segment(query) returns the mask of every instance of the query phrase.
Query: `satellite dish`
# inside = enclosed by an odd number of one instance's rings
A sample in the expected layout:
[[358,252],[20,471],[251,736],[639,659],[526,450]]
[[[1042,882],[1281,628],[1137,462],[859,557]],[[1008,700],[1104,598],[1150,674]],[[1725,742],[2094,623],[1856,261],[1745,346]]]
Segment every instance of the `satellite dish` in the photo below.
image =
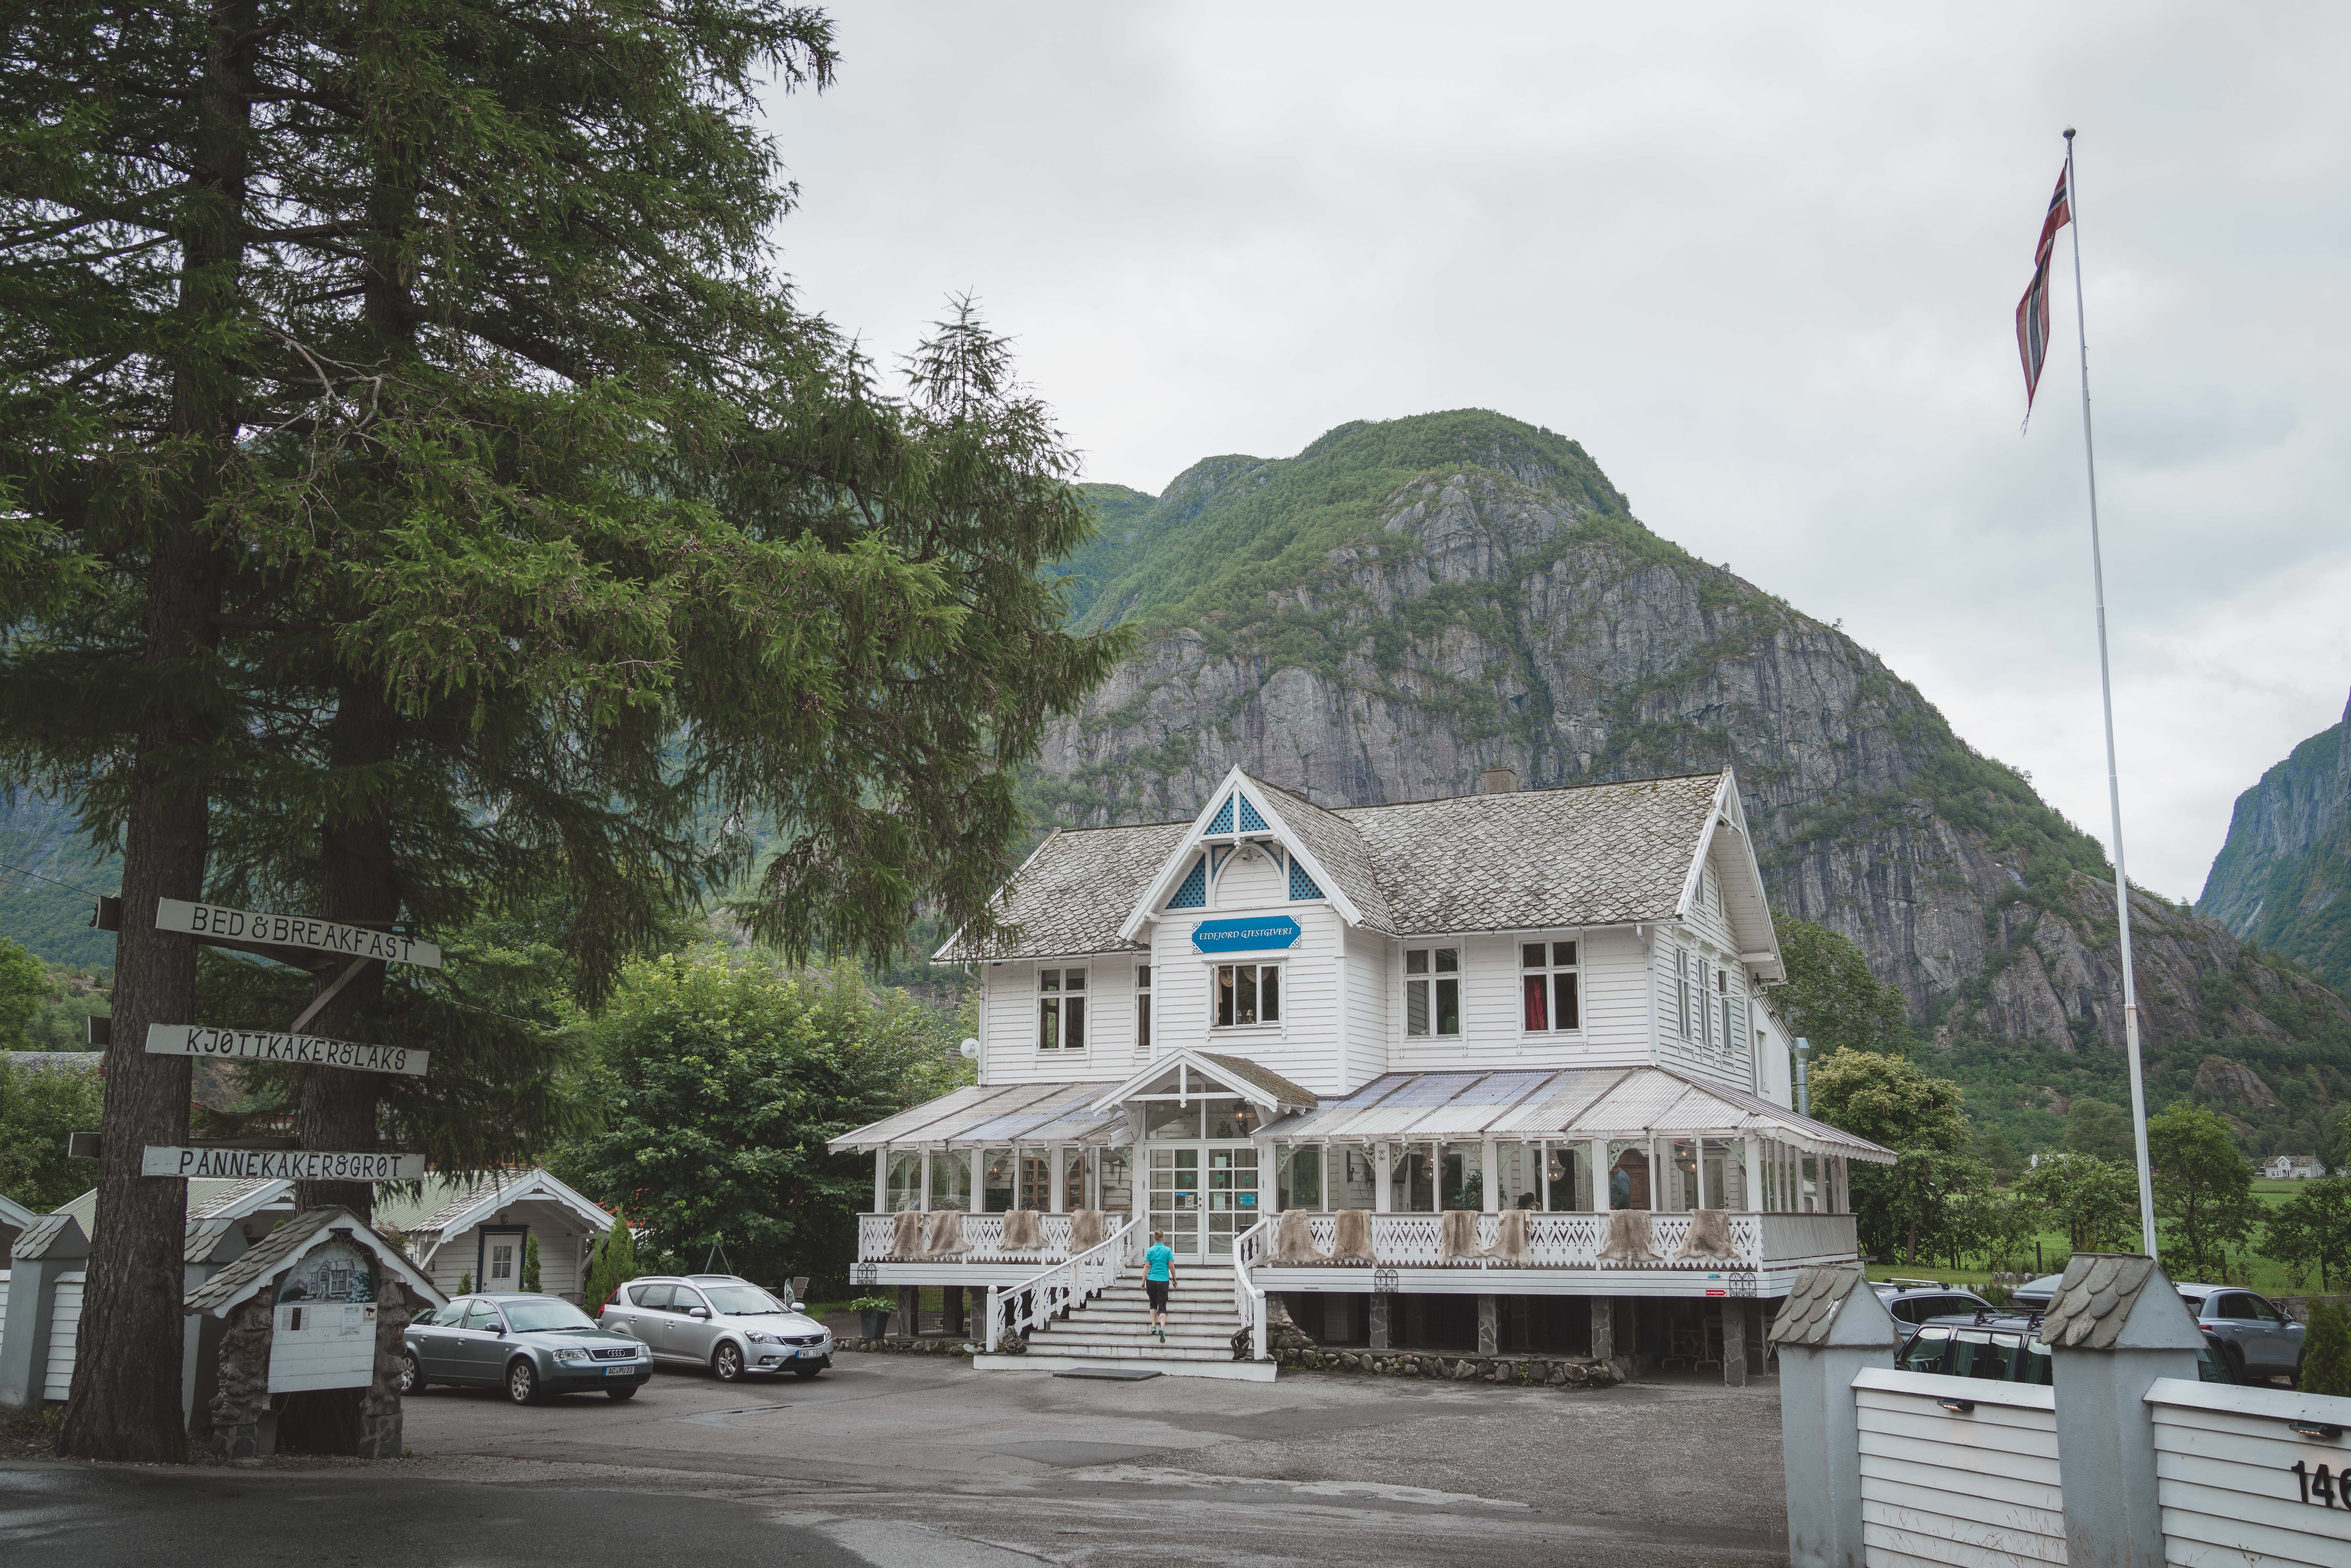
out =
[[961,1042],[960,1052],[965,1059],[976,1061],[979,1052],[979,1041],[975,1038],[967,1038]]

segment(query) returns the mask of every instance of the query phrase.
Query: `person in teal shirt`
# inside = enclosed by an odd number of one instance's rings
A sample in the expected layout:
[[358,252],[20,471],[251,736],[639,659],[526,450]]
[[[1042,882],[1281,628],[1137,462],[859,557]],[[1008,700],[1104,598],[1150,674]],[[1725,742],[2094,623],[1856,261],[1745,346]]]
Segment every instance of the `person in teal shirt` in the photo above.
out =
[[1152,1244],[1144,1255],[1146,1267],[1145,1282],[1150,1310],[1150,1325],[1163,1343],[1165,1340],[1165,1328],[1169,1292],[1174,1283],[1172,1270],[1175,1253],[1166,1243],[1164,1230],[1155,1229],[1152,1233]]

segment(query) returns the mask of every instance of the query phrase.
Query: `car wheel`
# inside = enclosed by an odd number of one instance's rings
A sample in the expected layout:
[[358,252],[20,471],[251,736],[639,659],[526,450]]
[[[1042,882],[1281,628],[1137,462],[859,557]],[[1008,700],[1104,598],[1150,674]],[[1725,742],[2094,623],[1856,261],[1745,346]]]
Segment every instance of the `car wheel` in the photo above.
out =
[[400,1359],[400,1370],[398,1375],[398,1392],[404,1397],[421,1394],[427,1386],[417,1358],[412,1351],[403,1351]]
[[722,1382],[737,1381],[743,1375],[744,1364],[740,1350],[730,1343],[720,1343],[714,1354],[712,1365],[715,1375]]
[[536,1403],[538,1396],[538,1377],[531,1363],[526,1359],[517,1359],[508,1368],[506,1385],[510,1400],[518,1406]]
[[795,1365],[793,1371],[796,1376],[803,1380],[810,1380],[820,1375],[826,1369],[822,1364],[817,1365]]
[[2247,1365],[2241,1346],[2232,1341],[2223,1340],[2222,1348],[2233,1380],[2241,1385],[2248,1382]]
[[631,1399],[638,1393],[640,1385],[632,1384],[624,1386],[610,1387],[605,1390],[609,1399],[617,1402],[622,1402]]

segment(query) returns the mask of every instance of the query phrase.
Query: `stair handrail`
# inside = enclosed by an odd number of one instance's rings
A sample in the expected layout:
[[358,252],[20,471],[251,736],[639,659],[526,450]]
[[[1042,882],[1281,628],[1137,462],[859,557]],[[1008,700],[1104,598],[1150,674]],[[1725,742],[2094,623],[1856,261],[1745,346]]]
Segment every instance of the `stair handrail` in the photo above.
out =
[[1066,1309],[1075,1310],[1114,1284],[1124,1262],[1126,1243],[1143,1219],[1137,1216],[1100,1244],[1013,1285],[988,1287],[985,1312],[984,1350],[993,1354],[1006,1333],[1033,1330]]
[[1266,1318],[1266,1292],[1253,1283],[1249,1271],[1263,1252],[1266,1233],[1274,1221],[1269,1215],[1236,1238],[1233,1245],[1234,1303],[1238,1316],[1250,1335],[1251,1359],[1261,1361],[1270,1358]]

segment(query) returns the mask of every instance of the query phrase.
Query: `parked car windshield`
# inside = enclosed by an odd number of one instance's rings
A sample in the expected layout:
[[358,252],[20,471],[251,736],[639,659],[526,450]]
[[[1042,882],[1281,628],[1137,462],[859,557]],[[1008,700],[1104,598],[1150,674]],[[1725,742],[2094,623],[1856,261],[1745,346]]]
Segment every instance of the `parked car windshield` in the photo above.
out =
[[509,1301],[504,1303],[504,1310],[511,1332],[520,1333],[595,1328],[596,1324],[579,1307],[558,1298],[545,1298],[532,1301]]
[[789,1309],[761,1288],[746,1284],[705,1287],[705,1292],[715,1312],[730,1315],[750,1315],[782,1312]]

